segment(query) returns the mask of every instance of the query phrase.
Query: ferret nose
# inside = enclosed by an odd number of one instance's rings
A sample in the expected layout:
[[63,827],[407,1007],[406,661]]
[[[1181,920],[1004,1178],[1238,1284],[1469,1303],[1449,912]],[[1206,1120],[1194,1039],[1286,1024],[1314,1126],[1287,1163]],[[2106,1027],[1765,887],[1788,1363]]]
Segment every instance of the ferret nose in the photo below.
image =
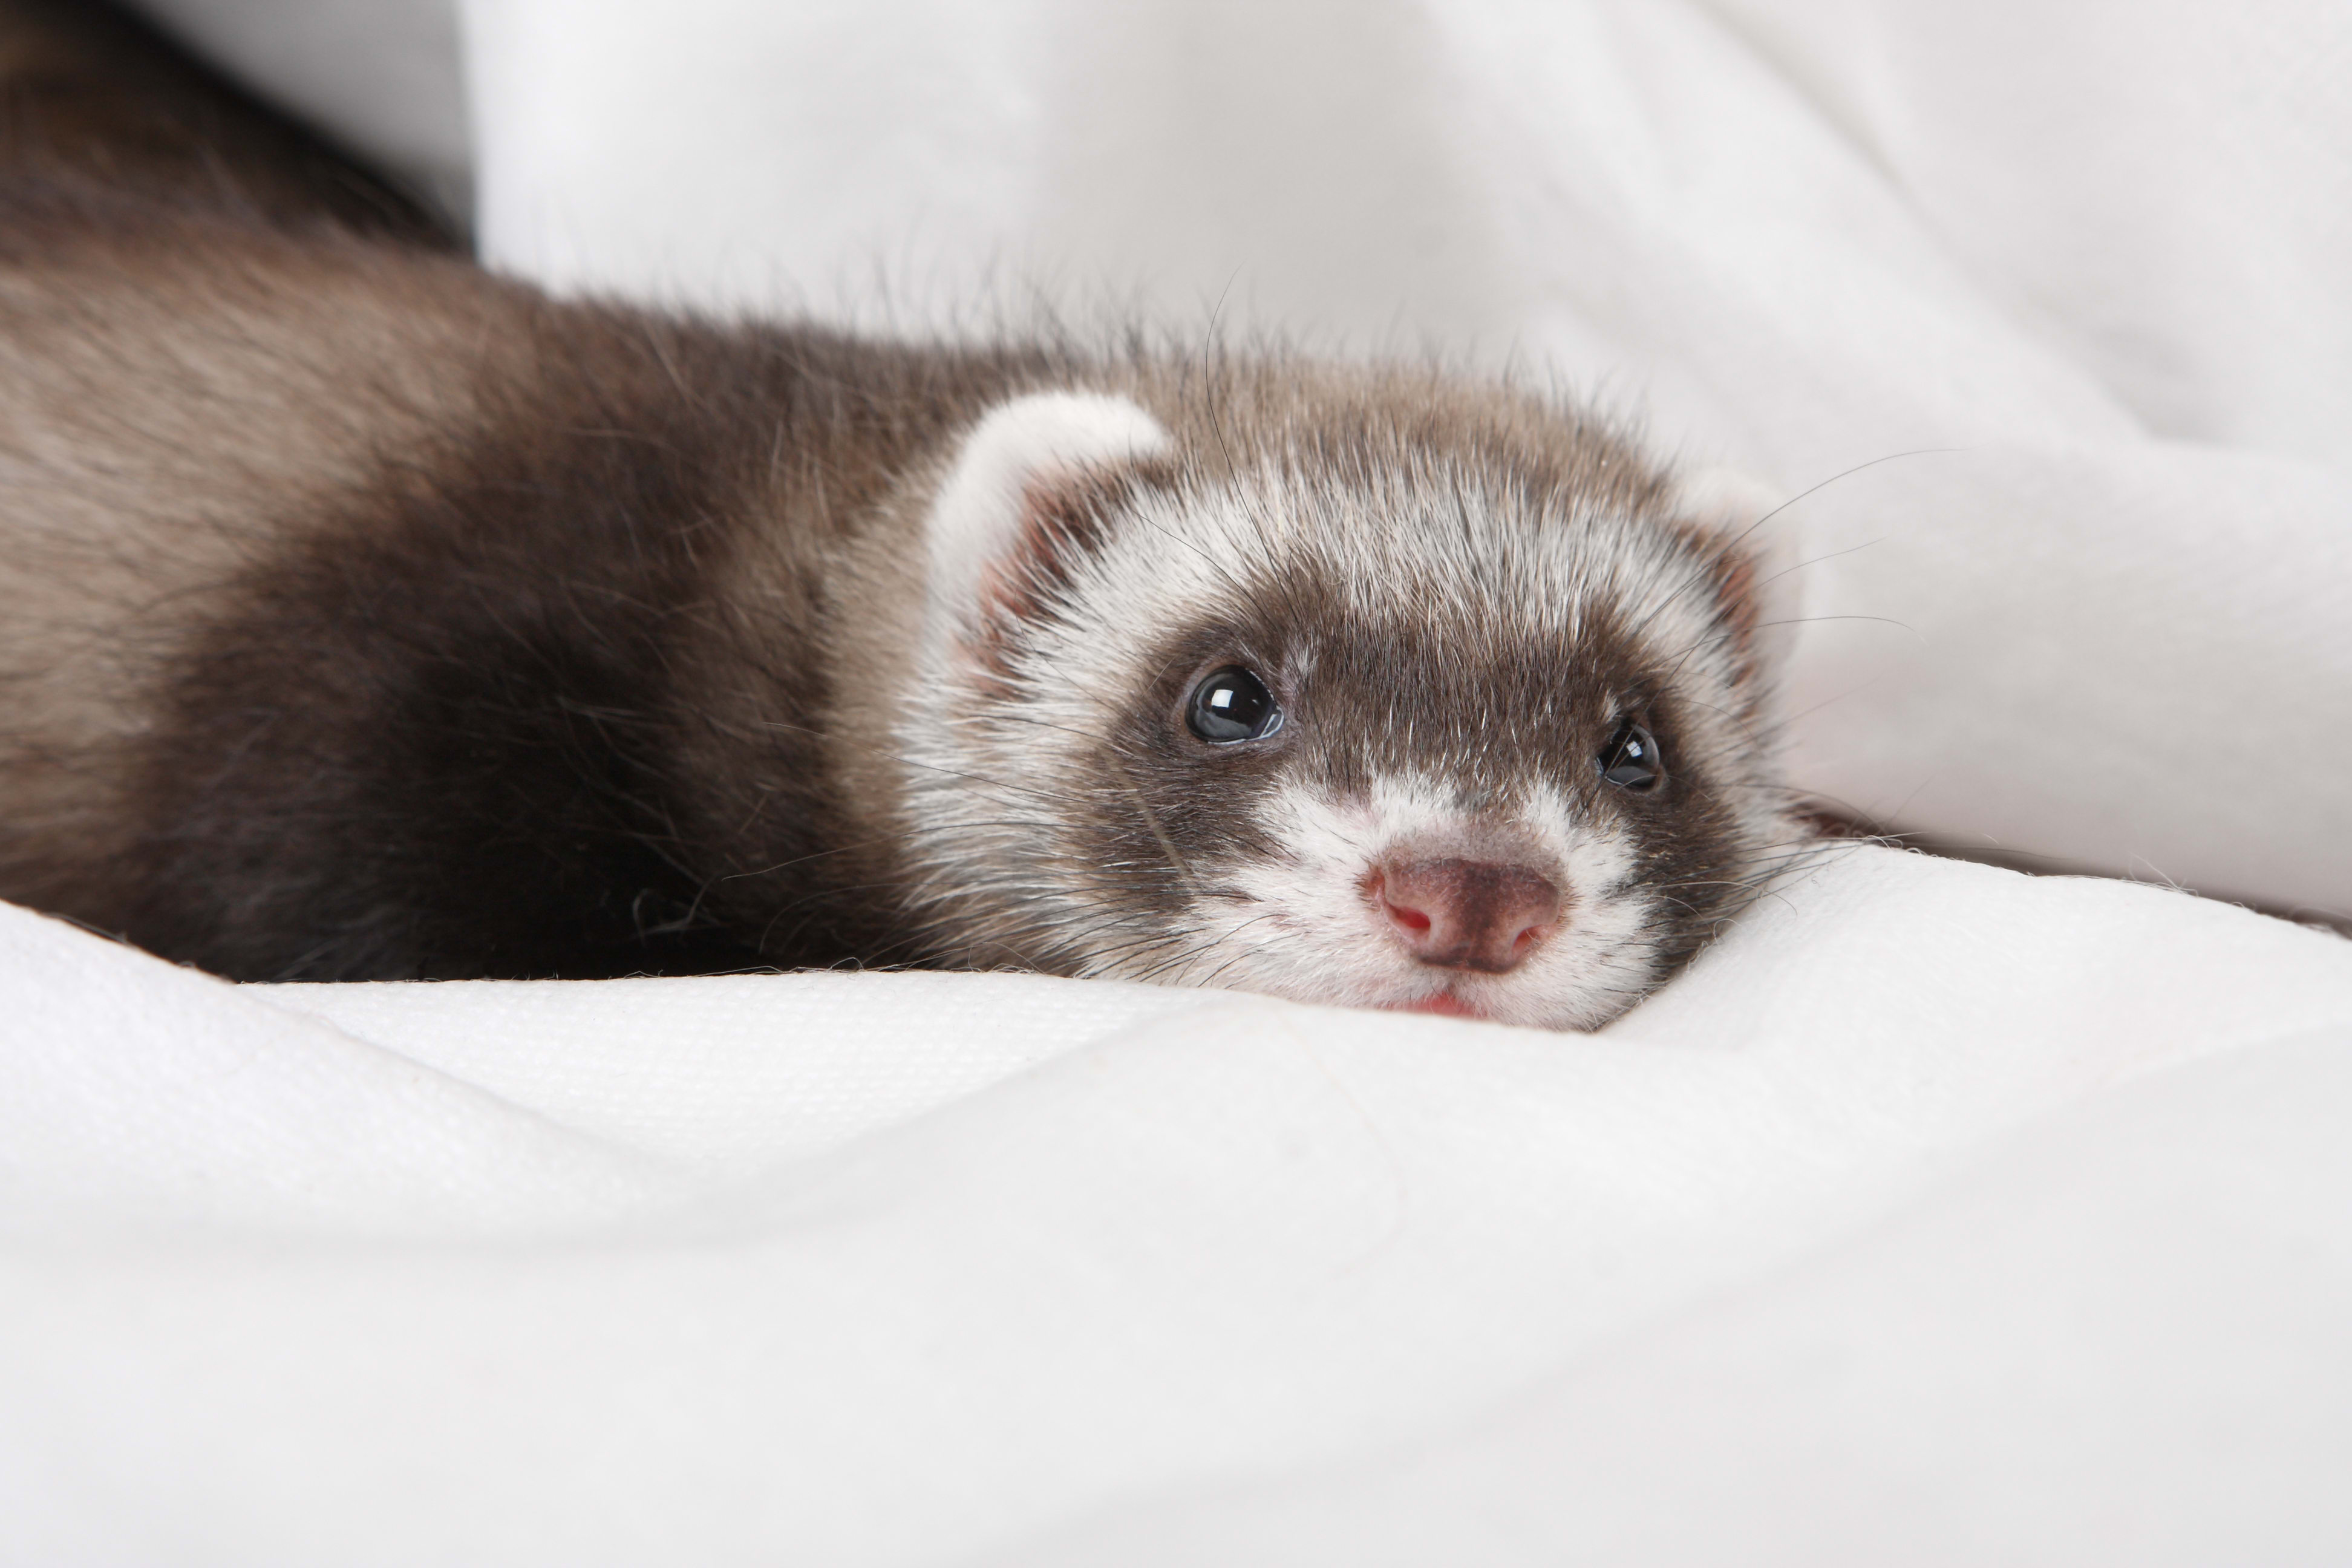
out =
[[1433,965],[1499,973],[1512,970],[1542,945],[1559,921],[1562,899],[1553,882],[1526,866],[1456,858],[1391,860],[1380,866],[1372,889],[1376,902],[1416,960]]

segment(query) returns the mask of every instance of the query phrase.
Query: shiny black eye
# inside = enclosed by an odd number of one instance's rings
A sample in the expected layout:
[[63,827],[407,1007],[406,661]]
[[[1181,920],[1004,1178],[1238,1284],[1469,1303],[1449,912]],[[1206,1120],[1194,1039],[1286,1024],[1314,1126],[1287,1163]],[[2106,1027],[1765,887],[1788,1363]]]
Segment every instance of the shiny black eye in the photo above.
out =
[[1598,754],[1597,762],[1603,779],[1610,784],[1637,792],[1646,792],[1654,788],[1664,777],[1662,759],[1654,737],[1641,724],[1627,720]]
[[1214,743],[1230,743],[1264,739],[1280,728],[1284,715],[1263,682],[1251,670],[1230,666],[1207,676],[1194,688],[1187,705],[1187,725],[1199,739]]

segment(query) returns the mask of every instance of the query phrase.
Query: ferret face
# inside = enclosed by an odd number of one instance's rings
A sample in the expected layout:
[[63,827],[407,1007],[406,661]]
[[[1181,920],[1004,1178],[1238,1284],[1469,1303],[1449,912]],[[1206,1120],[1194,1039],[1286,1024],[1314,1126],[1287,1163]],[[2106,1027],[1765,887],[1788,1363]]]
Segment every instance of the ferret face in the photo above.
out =
[[1307,1001],[1442,1012],[1554,1027],[1597,1027],[1654,988],[1742,904],[1790,840],[1759,731],[1768,633],[1758,563],[1604,439],[1560,420],[1554,452],[1455,422],[1436,432],[1358,407],[1336,432],[1309,425],[1222,432],[1212,463],[1122,399],[1050,395],[1006,405],[971,433],[934,507],[924,683],[902,740],[925,896],[918,913],[967,962],[1260,991]]

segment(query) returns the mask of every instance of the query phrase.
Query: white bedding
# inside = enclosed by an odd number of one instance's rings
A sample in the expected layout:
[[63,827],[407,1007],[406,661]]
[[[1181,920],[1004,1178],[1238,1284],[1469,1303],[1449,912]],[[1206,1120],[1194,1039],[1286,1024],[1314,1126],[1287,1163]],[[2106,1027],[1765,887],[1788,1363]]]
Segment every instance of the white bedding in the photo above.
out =
[[[15,1563],[2337,1563],[2352,1547],[2352,943],[2166,888],[2015,873],[1857,847],[1769,900],[1668,991],[1595,1038],[1024,976],[833,975],[565,985],[234,988],[0,909],[0,1561]],[[851,312],[940,325],[1007,280],[1118,291],[1190,331],[1207,317],[1526,363],[1643,408],[1660,446],[1750,467],[1790,493],[1876,458],[1787,512],[1813,565],[1794,683],[1799,776],[1820,794],[1946,841],[2308,910],[2352,907],[2352,12],[2315,0],[2251,6],[1647,1],[764,5],[747,0],[467,0],[462,26],[480,233],[493,259],[560,283],[725,305],[798,300]],[[456,169],[447,12],[405,0],[158,0],[208,46],[382,154]]]

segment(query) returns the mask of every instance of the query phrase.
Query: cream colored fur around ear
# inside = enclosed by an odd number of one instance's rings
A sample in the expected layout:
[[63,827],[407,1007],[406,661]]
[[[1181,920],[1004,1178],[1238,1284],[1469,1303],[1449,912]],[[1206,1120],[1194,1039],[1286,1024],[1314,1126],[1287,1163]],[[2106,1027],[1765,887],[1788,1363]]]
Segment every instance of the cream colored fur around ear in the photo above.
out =
[[1783,509],[1790,498],[1775,488],[1740,470],[1719,467],[1698,470],[1679,481],[1677,511],[1717,540],[1732,563],[1745,566],[1727,574],[1728,593],[1746,597],[1757,668],[1768,673],[1784,665],[1804,614],[1801,561],[1794,521]]
[[1151,416],[1128,398],[1097,394],[1046,393],[1024,396],[997,406],[971,431],[931,510],[929,529],[930,622],[934,631],[971,626],[991,566],[1005,560],[1023,544],[1034,497],[1076,471],[1163,454],[1171,443],[1168,433]]

